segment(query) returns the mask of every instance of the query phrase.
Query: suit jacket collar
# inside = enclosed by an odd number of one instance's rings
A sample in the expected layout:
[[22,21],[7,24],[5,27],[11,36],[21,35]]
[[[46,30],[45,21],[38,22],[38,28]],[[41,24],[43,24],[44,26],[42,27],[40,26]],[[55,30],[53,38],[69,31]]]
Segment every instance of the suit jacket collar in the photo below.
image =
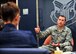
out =
[[15,26],[12,24],[5,24],[2,31],[7,32],[13,31],[17,30]]

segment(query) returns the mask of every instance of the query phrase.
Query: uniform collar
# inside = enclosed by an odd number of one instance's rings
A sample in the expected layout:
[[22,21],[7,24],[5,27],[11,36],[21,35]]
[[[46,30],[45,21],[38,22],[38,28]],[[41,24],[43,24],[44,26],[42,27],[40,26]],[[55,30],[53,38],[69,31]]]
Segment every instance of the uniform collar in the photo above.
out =
[[[66,31],[65,30],[65,25],[61,31],[62,32]],[[57,24],[55,30],[58,31],[58,29]]]

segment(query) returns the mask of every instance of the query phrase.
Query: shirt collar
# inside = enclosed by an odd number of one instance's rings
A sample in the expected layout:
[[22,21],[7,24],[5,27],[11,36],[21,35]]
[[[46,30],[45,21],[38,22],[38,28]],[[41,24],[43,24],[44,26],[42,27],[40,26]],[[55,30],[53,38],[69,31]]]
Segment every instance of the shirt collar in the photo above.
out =
[[[61,32],[64,32],[65,30],[65,25],[64,27]],[[58,31],[58,29],[57,24],[55,30]]]

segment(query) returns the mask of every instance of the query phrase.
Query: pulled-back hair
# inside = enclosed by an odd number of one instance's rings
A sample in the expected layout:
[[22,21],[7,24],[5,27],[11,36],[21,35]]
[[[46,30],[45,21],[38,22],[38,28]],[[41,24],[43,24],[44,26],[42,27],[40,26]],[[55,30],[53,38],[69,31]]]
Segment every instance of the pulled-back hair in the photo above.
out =
[[2,15],[2,17],[3,21],[7,21],[10,20],[12,22],[14,18],[15,18],[18,13],[20,13],[20,11],[18,7],[19,6],[15,6],[17,5],[13,2],[8,2],[6,3],[1,5]]

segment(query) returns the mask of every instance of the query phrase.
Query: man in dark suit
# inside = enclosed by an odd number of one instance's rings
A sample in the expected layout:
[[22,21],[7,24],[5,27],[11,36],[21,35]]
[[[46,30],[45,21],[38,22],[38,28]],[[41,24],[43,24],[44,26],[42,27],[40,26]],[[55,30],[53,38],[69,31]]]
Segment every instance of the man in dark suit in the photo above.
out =
[[3,3],[1,8],[2,12],[2,18],[4,22],[4,26],[2,31],[0,33],[0,47],[27,47],[25,48],[32,47],[36,47],[37,46],[36,41],[32,33],[30,32],[32,31],[25,31],[17,30],[17,25],[19,24],[20,18],[20,11],[18,6],[16,6],[16,4],[12,2],[8,2],[4,4]]

